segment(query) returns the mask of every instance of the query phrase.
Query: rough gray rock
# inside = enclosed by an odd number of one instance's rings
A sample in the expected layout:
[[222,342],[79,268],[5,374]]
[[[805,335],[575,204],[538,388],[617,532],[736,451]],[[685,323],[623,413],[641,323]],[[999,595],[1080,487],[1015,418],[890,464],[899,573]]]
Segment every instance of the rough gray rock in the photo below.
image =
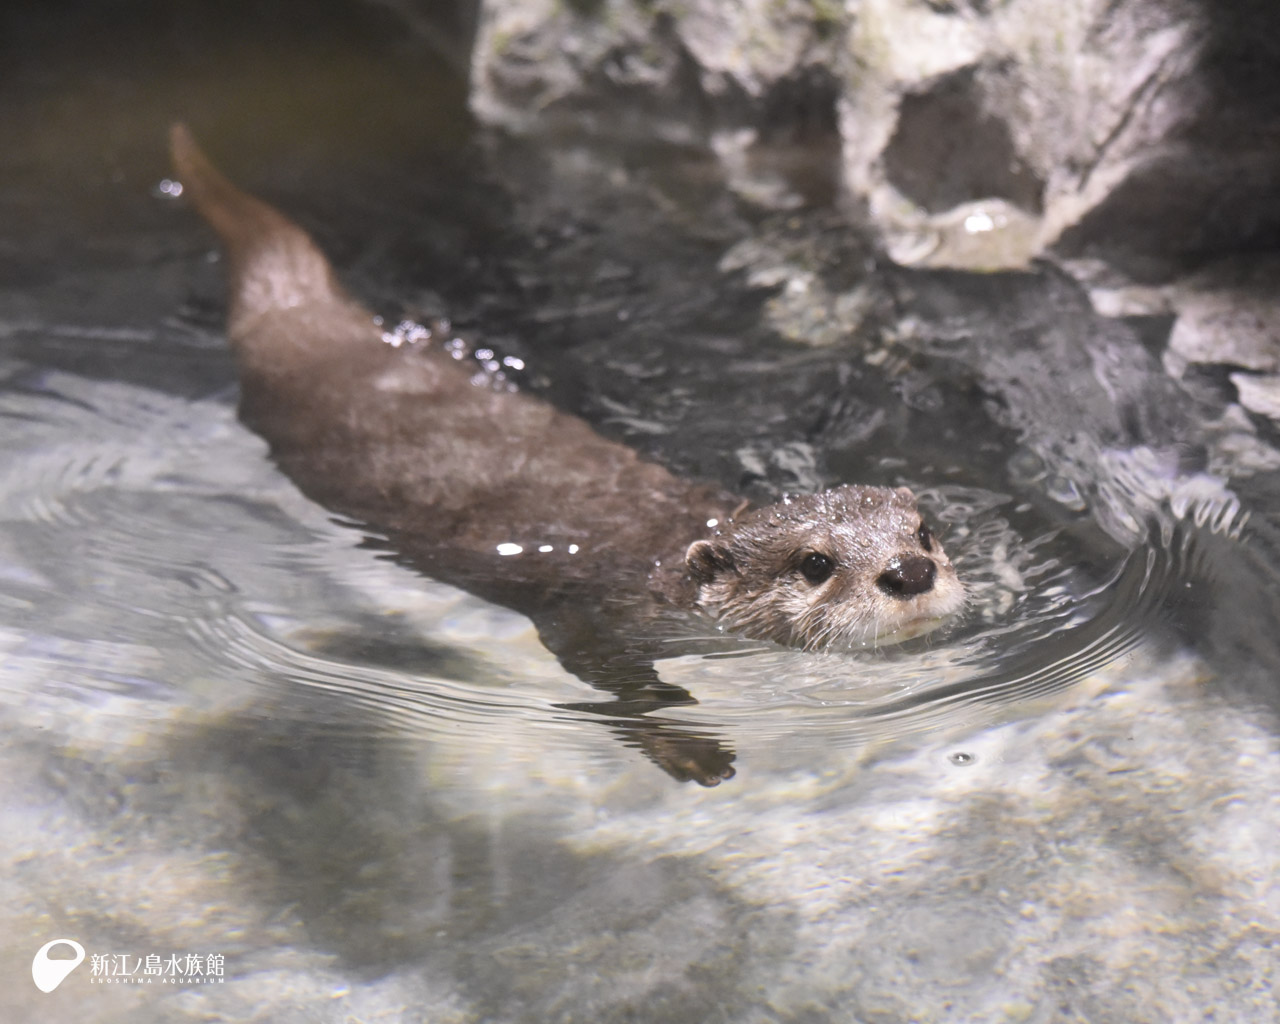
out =
[[535,0],[518,3],[484,3],[472,66],[472,108],[484,121],[520,128],[566,115],[595,130],[618,130],[620,117],[645,117],[644,131],[684,138],[703,138],[709,129],[741,123],[763,123],[769,101],[782,83],[837,63],[845,15],[839,4],[814,4],[792,0],[777,3],[749,0],[736,5],[655,3],[644,4],[621,0],[579,0],[573,3]]
[[[840,181],[851,197],[866,204],[893,257],[903,263],[972,267],[1016,266],[1046,252],[1065,259],[1102,258],[1137,279],[1161,279],[1214,254],[1270,244],[1280,228],[1276,127],[1280,127],[1280,96],[1265,70],[1273,64],[1280,13],[1260,2],[1210,4],[1203,0],[1090,0],[1072,5],[1035,0],[846,0],[846,4],[611,0],[486,0],[472,60],[472,108],[483,122],[518,129],[572,126],[595,133],[637,133],[702,143],[727,156],[741,195],[758,199],[744,181],[778,170],[767,153],[822,152],[822,138],[838,142]],[[787,190],[763,190],[779,206]]]

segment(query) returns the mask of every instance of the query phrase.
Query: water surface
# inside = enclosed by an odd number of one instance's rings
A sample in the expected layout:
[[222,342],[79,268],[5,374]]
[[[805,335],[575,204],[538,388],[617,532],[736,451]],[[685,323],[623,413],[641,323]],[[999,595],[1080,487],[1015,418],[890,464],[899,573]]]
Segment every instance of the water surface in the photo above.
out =
[[[1280,757],[1275,738],[1274,469],[1209,407],[1176,400],[1139,326],[1101,320],[1056,272],[985,279],[889,268],[821,199],[779,210],[742,199],[707,155],[677,147],[488,139],[467,125],[460,88],[388,14],[365,8],[196,8],[181,17],[138,3],[138,30],[88,39],[89,27],[40,12],[10,16],[0,188],[0,410],[5,438],[0,508],[0,743],[6,1020],[1184,1021],[1275,1018],[1274,944],[1280,931]],[[813,656],[720,638],[713,653],[669,658],[658,669],[700,701],[665,714],[733,749],[738,775],[714,790],[673,781],[590,714],[568,708],[599,696],[558,666],[524,618],[401,568],[297,492],[235,416],[234,374],[222,340],[221,274],[210,237],[164,183],[164,127],[184,117],[226,169],[312,229],[354,290],[387,317],[449,315],[473,343],[522,360],[514,380],[672,466],[765,499],[848,480],[914,486],[971,591],[970,608],[947,630],[899,648]],[[31,954],[61,935],[97,954],[222,954],[223,982],[122,985],[84,965],[50,996],[30,984]]]

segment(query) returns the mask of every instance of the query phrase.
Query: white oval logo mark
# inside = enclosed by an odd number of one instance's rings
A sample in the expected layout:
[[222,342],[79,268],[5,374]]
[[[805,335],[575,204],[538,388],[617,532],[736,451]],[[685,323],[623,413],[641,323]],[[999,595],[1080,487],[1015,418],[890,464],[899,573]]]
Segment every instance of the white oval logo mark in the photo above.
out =
[[[33,959],[31,971],[34,982],[41,991],[49,993],[56,989],[69,974],[84,961],[86,953],[83,946],[73,939],[55,939],[42,946]],[[63,945],[71,947],[77,955],[72,959],[51,959],[48,954],[52,947]]]

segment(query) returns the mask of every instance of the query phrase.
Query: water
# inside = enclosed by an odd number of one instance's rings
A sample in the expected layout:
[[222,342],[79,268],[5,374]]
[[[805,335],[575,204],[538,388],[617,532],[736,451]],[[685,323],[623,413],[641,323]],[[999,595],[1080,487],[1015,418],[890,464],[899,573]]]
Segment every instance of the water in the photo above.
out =
[[[1191,1021],[1276,1019],[1274,945],[1280,929],[1280,754],[1276,740],[1274,480],[1267,446],[1209,400],[1173,403],[1143,325],[1099,321],[1056,274],[981,278],[896,271],[822,205],[771,211],[735,199],[706,156],[677,148],[498,142],[469,134],[458,89],[383,14],[337,9],[303,20],[198,6],[178,20],[139,3],[140,31],[89,40],[58,14],[10,14],[0,201],[0,400],[4,447],[0,511],[0,884],[3,1020]],[[524,618],[396,566],[296,491],[234,414],[234,374],[221,337],[220,274],[208,235],[164,189],[163,129],[182,115],[227,169],[313,229],[355,290],[390,318],[443,315],[525,368],[512,378],[683,472],[719,480],[760,498],[845,480],[913,485],[972,593],[967,615],[947,630],[900,648],[819,657],[722,639],[713,653],[667,658],[659,672],[700,699],[663,715],[734,752],[737,775],[714,790],[673,782],[601,719],[571,707],[601,697],[559,667]],[[220,984],[160,974],[133,986],[87,961],[49,996],[30,983],[31,955],[64,935],[96,955],[224,957]]]

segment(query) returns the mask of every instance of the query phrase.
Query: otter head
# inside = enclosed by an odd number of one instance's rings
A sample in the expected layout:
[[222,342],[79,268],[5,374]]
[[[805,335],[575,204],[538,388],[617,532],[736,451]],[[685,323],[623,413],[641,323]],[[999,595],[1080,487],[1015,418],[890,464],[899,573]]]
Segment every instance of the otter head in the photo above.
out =
[[696,603],[734,632],[750,637],[808,649],[898,642],[931,631],[964,606],[964,590],[949,559],[922,520],[911,490],[860,486],[845,486],[818,494],[788,498],[721,527],[711,539],[693,541],[686,553],[686,569],[697,590]]

